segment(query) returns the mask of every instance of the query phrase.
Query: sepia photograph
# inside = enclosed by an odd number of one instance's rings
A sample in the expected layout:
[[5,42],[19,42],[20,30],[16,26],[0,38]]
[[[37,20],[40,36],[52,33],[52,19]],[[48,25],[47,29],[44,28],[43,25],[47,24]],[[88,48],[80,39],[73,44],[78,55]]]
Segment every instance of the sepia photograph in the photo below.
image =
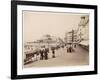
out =
[[45,12],[37,11],[39,12],[33,11],[24,11],[22,12],[23,16],[23,59],[23,68],[40,67],[49,67],[70,66],[79,66],[89,65],[89,14],[79,13],[73,13],[55,12]]
[[11,78],[14,79],[38,78],[47,77],[69,76],[81,75],[96,74],[97,74],[97,6],[93,5],[85,5],[73,4],[53,3],[40,2],[26,1],[12,1],[11,6],[11,12],[12,16],[11,17]]

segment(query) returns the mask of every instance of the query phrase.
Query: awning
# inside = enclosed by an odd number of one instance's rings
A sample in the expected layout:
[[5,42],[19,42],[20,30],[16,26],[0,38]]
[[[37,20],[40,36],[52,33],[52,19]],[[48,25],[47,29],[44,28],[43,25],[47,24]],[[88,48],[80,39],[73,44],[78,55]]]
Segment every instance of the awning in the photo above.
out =
[[89,41],[88,40],[86,41],[81,41],[79,44],[87,46],[89,45]]

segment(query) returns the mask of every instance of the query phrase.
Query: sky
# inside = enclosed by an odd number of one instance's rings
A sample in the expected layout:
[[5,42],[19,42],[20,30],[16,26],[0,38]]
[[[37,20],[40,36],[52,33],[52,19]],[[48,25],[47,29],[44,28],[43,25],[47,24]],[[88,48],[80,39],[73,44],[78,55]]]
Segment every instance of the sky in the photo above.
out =
[[51,12],[43,12],[27,11],[23,11],[23,32],[24,42],[35,41],[41,39],[43,35],[50,34],[52,36],[54,36],[59,37],[63,39],[65,37],[65,33],[72,30],[73,29],[77,29],[78,27],[78,25],[80,21],[80,17],[85,14],[67,13]]

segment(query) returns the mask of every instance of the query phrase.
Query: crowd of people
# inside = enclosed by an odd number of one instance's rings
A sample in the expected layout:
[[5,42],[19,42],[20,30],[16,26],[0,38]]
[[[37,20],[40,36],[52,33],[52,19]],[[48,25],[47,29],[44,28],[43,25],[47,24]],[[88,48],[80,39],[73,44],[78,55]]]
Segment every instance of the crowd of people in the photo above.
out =
[[[50,49],[48,48],[44,48],[46,47],[40,49],[40,60],[44,60],[42,59],[47,60],[48,59],[48,55],[50,51]],[[51,47],[52,54],[52,58],[55,58],[55,50],[57,50],[53,47]]]
[[76,43],[75,45],[71,45],[70,43],[70,45],[65,48],[67,48],[67,52],[71,53],[75,51],[74,48],[76,48]]
[[[55,51],[56,51],[58,47],[54,47],[48,48],[44,46],[41,46],[41,48],[37,50],[30,53],[25,54],[26,56],[26,58],[24,60],[25,65],[27,63],[31,60],[32,62],[32,60],[37,61],[38,59],[41,60],[48,60],[49,56],[48,58],[48,55],[51,51],[52,55],[52,58],[55,58]],[[39,57],[39,58],[36,57],[40,56]]]
[[[49,48],[45,46],[41,46],[41,48],[37,51],[27,54],[26,55],[25,61],[24,59],[25,65],[30,59],[32,59],[30,60],[35,59],[36,62],[38,59],[41,60],[48,60],[49,56],[48,54],[51,53],[52,54],[52,58],[55,58],[57,56],[55,54],[58,49],[66,47],[66,51],[70,53],[74,51],[73,47],[72,46],[72,45],[67,46],[69,45],[65,46],[67,45],[65,45],[61,45],[63,46],[50,47]],[[38,55],[39,57],[37,60]],[[76,45],[73,46],[76,47]]]

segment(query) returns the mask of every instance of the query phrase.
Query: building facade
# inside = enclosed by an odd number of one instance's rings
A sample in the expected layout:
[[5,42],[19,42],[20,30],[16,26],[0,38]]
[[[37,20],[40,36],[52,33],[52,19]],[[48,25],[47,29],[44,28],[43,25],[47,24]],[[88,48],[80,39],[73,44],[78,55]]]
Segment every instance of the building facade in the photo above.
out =
[[79,44],[88,50],[89,48],[89,15],[84,15],[86,16],[81,16],[80,21],[79,25],[78,23],[77,36],[77,43]]
[[77,37],[76,30],[72,30],[70,31],[65,34],[65,43],[68,44],[72,44],[73,43],[74,45],[77,41]]

